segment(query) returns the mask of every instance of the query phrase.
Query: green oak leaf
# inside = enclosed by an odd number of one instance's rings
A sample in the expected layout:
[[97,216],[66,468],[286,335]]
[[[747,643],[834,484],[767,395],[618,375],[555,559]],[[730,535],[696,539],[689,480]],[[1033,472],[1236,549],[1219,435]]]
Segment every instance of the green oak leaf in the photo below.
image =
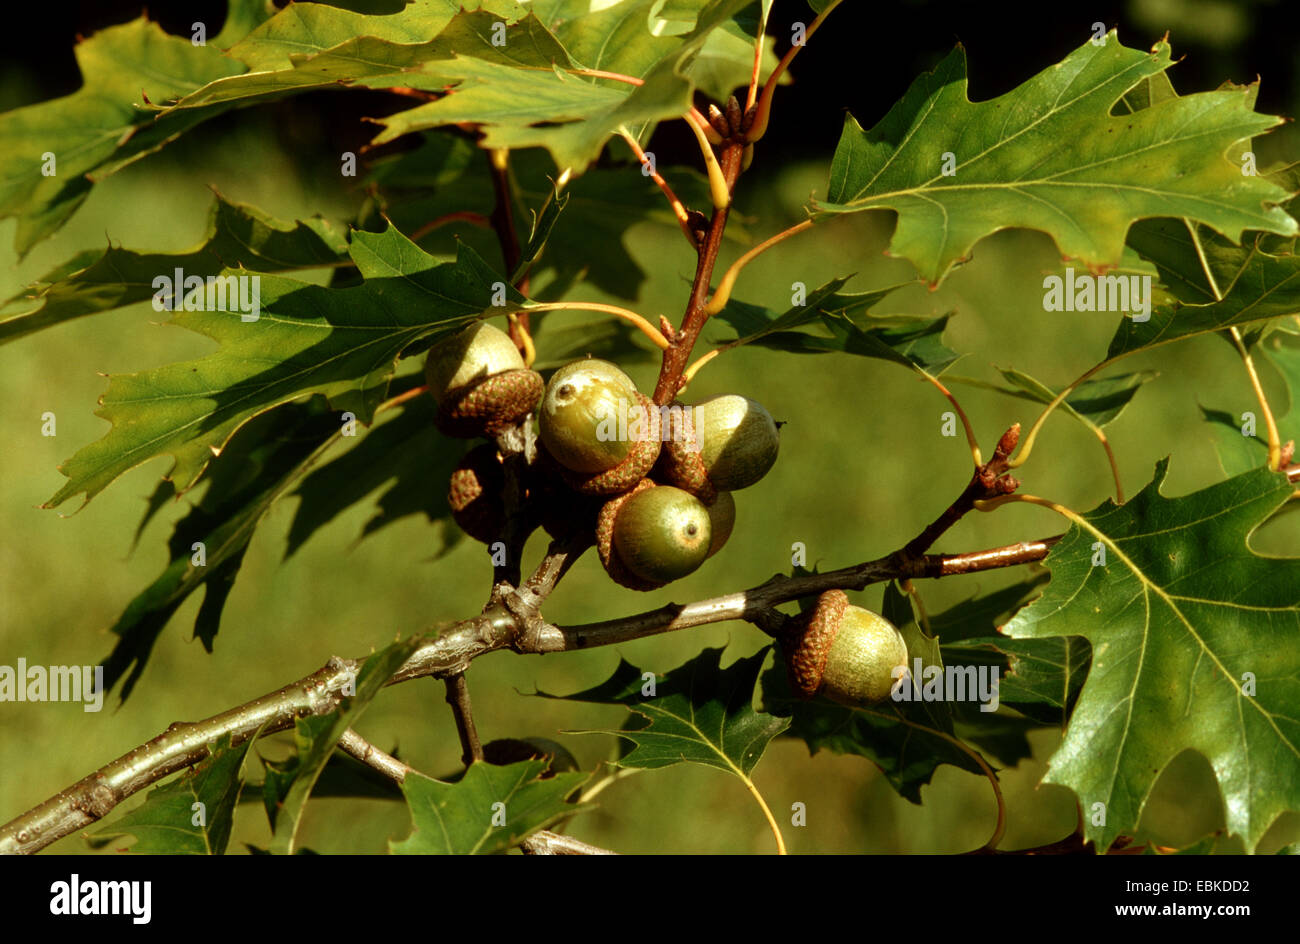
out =
[[174,779],[151,790],[142,805],[85,838],[92,847],[101,848],[124,836],[134,836],[136,841],[126,851],[135,854],[222,855],[226,850],[243,783],[241,771],[246,756],[255,738],[250,738],[232,748],[230,735],[226,734],[209,746],[210,756]]
[[[1231,476],[1264,466],[1267,461],[1267,427],[1257,402],[1252,398],[1233,412],[1200,406],[1202,416],[1210,425],[1219,462],[1226,473]],[[1256,347],[1253,356],[1256,362],[1266,362],[1274,367],[1283,380],[1286,399],[1271,404],[1278,429],[1280,443],[1300,442],[1300,338],[1292,334],[1279,331],[1262,340]],[[1254,414],[1254,435],[1247,435],[1245,412]]]
[[439,263],[391,227],[380,234],[355,232],[348,251],[365,282],[336,290],[279,276],[223,270],[223,277],[257,279],[260,286],[260,308],[249,321],[232,299],[208,299],[211,310],[181,311],[170,322],[207,335],[222,344],[219,350],[205,358],[112,378],[97,414],[114,424],[105,437],[81,449],[60,468],[70,480],[46,503],[51,508],[84,491],[87,501],[124,472],[156,456],[170,454],[175,460],[168,476],[183,495],[238,428],[254,416],[280,404],[318,393],[326,395],[332,408],[352,413],[360,424],[370,424],[403,350],[416,341],[449,332],[488,311],[499,313],[517,307],[523,298],[511,289],[505,307],[493,307],[494,287],[506,282],[470,250],[464,248],[454,263]]
[[[1108,360],[1196,335],[1237,326],[1257,326],[1262,322],[1300,312],[1300,257],[1293,252],[1293,240],[1288,246],[1274,245],[1266,252],[1264,239],[1255,239],[1236,247],[1222,237],[1199,226],[1194,233],[1186,226],[1172,221],[1158,221],[1135,230],[1129,239],[1139,252],[1156,264],[1162,280],[1177,297],[1153,306],[1149,320],[1141,322],[1122,318],[1107,352]],[[1201,253],[1215,279],[1213,288],[1206,282],[1205,270],[1200,264]]]
[[[1036,725],[1065,725],[1087,671],[1090,651],[1087,642],[1079,637],[1015,640],[1001,634],[1000,625],[1037,595],[1048,576],[1044,572],[993,592],[969,599],[929,618],[930,627],[940,641],[944,664],[994,666],[1000,670],[999,703],[1017,711]],[[966,711],[957,720],[956,729],[968,739],[982,743],[975,735],[981,729],[1009,720],[1005,715]],[[995,752],[1006,763],[1006,758]]]
[[[1279,206],[1288,192],[1263,177],[1242,175],[1238,156],[1250,146],[1238,144],[1279,124],[1282,119],[1253,112],[1257,85],[1159,99],[1134,112],[1111,114],[1118,101],[1141,82],[1164,72],[1172,63],[1169,44],[1161,40],[1150,53],[1122,46],[1113,30],[1098,47],[1091,41],[1014,90],[987,102],[968,101],[964,50],[959,46],[931,73],[919,77],[885,117],[867,132],[849,115],[833,161],[827,200],[817,205],[817,218],[888,207],[899,214],[890,253],[910,259],[931,284],[937,284],[980,238],[1007,227],[1035,228],[1052,236],[1063,255],[1098,270],[1120,264],[1127,230],[1136,219],[1176,216],[1202,222],[1237,242],[1246,228],[1295,236],[1298,224]],[[951,154],[951,173],[944,174],[945,154]]]
[[[1086,835],[1103,851],[1122,833],[1132,834],[1159,770],[1185,749],[1197,750],[1210,762],[1224,795],[1228,827],[1251,851],[1277,815],[1300,808],[1300,637],[1300,559],[1261,558],[1247,546],[1251,533],[1278,510],[1294,490],[1285,476],[1261,468],[1180,498],[1160,495],[1169,460],[1159,462],[1151,484],[1121,507],[1108,501],[1074,523],[1045,561],[1053,576],[1042,597],[1016,615],[1003,631],[1020,640],[1082,635],[1092,646],[1092,665],[1060,748],[1053,755],[1046,780],[1073,788],[1087,814],[1104,808],[1105,818],[1085,815]],[[1098,544],[1106,551],[1105,563],[1094,566]]]
[[254,72],[265,72],[292,68],[294,62],[331,49],[356,37],[369,37],[397,45],[413,45],[427,42],[439,34],[463,8],[481,9],[507,20],[518,19],[527,10],[511,0],[466,0],[414,0],[395,13],[385,14],[360,13],[321,3],[295,3],[287,5],[273,17],[245,36],[228,50],[228,54]]
[[278,272],[337,265],[347,262],[347,240],[343,233],[320,217],[291,223],[279,221],[249,206],[232,203],[218,197],[211,211],[205,236],[195,248],[181,253],[150,253],[114,247],[84,254],[46,274],[35,284],[0,310],[0,344],[65,321],[147,300],[155,296],[154,278],[180,269],[187,275],[216,276],[226,268],[241,268],[262,272]]
[[731,773],[746,781],[771,740],[788,726],[788,720],[754,710],[752,702],[755,685],[767,651],[737,660],[724,670],[719,666],[723,649],[706,648],[694,659],[656,679],[653,695],[643,695],[647,682],[644,671],[623,660],[606,683],[565,697],[539,693],[544,697],[598,704],[621,704],[650,722],[634,730],[592,730],[573,733],[614,733],[634,743],[636,748],[612,762],[617,766],[654,769],[685,762],[703,765]]
[[224,56],[215,45],[194,46],[188,37],[166,35],[158,25],[141,18],[105,29],[77,45],[75,53],[84,85],[69,95],[0,114],[0,218],[18,216],[15,247],[20,256],[62,226],[88,196],[95,178],[151,153],[194,124],[189,118],[156,123],[144,103],[175,98],[216,79],[242,70],[242,66]]
[[[554,52],[559,45],[530,17],[522,27],[517,23],[527,12],[512,0],[499,0],[479,10],[464,11],[452,0],[419,0],[392,14],[366,15],[323,4],[297,3],[288,6],[229,50],[229,55],[249,66],[248,72],[215,80],[162,109],[163,115],[195,111],[216,113],[233,104],[257,104],[309,91],[358,84],[377,88],[409,86],[408,73],[431,61],[450,57],[455,50],[509,63],[512,47],[528,42],[524,34],[530,33]],[[492,34],[497,22],[510,25],[509,41],[503,48],[492,44]]]
[[1065,726],[1086,676],[1090,658],[1090,648],[1086,640],[1077,636],[1036,639],[1013,639],[1002,633],[1001,626],[1009,616],[1028,604],[1046,582],[1047,574],[1041,574],[985,595],[962,602],[931,618],[931,628],[941,640],[945,661],[959,664],[994,665],[1002,668],[999,696],[1001,702],[1040,724]]
[[[312,798],[336,798],[402,800],[403,796],[399,787],[393,780],[369,766],[337,750],[330,758],[312,789]],[[265,779],[262,784],[249,783],[250,788],[241,798],[241,803],[261,803],[265,809],[269,795],[272,805],[267,811],[269,818],[281,792],[280,787],[274,786],[268,791]],[[273,777],[268,770],[275,769],[274,778],[278,780],[291,773],[296,764],[296,754],[284,761],[276,762],[262,758],[263,766],[268,768],[267,777]]]
[[[713,32],[726,26],[733,16],[749,5],[748,0],[692,0],[694,26],[684,34],[656,26],[663,21],[652,15],[661,4],[658,0],[626,0],[597,10],[570,2],[539,4],[533,11],[543,24],[551,26],[566,58],[539,46],[521,49],[509,63],[460,54],[425,64],[420,71],[408,75],[409,84],[437,87],[453,83],[454,92],[429,103],[380,119],[385,129],[373,141],[379,145],[406,134],[449,124],[471,123],[483,129],[482,147],[511,149],[546,147],[560,167],[581,173],[598,157],[606,141],[622,128],[635,135],[655,122],[684,115],[690,107],[693,84],[687,68]],[[576,70],[596,70],[630,76],[641,84],[580,74]]]
[[[1061,404],[1061,410],[1077,419],[1094,432],[1114,421],[1127,407],[1141,387],[1159,376],[1159,371],[1144,370],[1109,377],[1089,380],[1079,385]],[[1011,386],[1004,387],[974,378],[947,376],[948,381],[988,389],[1019,398],[1045,404],[1052,402],[1059,393],[1022,371],[1012,368],[996,368]]]
[[839,352],[887,360],[922,373],[939,374],[958,356],[941,341],[950,315],[932,319],[908,316],[870,316],[867,310],[898,288],[912,284],[915,280],[857,294],[838,293],[849,278],[838,278],[812,291],[804,300],[779,314],[763,307],[732,299],[716,318],[730,325],[739,336],[719,345],[722,351],[747,344],[785,352],[817,354]]
[[226,50],[275,15],[277,11],[273,0],[228,0],[227,16],[220,33],[209,40],[218,49]]
[[1033,719],[982,709],[981,698],[990,692],[980,688],[979,672],[997,671],[999,679],[998,704],[1004,703],[1001,682],[1005,667],[996,660],[967,657],[970,650],[954,650],[941,645],[942,639],[938,634],[928,635],[915,614],[911,598],[894,581],[885,586],[881,614],[898,628],[906,641],[910,660],[909,667],[915,680],[915,659],[920,658],[924,671],[932,665],[962,681],[968,696],[962,700],[926,701],[901,705],[904,714],[925,725],[929,732],[940,731],[982,749],[1004,766],[1012,766],[1033,755],[1026,733],[1040,725]]
[[[1277,418],[1300,424],[1300,331],[1279,330],[1263,340],[1257,349],[1262,357],[1275,368],[1283,381],[1286,399],[1272,405]],[[1300,315],[1294,319],[1294,325],[1300,329]]]
[[[243,555],[254,532],[271,505],[291,489],[341,432],[340,416],[317,397],[306,402],[285,405],[254,418],[237,432],[220,456],[214,457],[201,499],[177,523],[168,544],[169,563],[160,575],[131,601],[110,630],[120,639],[103,662],[106,691],[125,676],[121,697],[125,702],[143,673],[156,640],[178,608],[200,587],[206,591],[194,625],[194,634],[211,653],[224,605],[239,571]],[[170,482],[163,480],[152,497],[141,528],[164,502],[177,497]],[[203,565],[195,565],[196,542],[202,542]]]
[[[595,167],[564,185],[562,193],[566,201],[530,274],[530,295],[545,300],[559,300],[579,280],[611,295],[635,301],[648,274],[628,249],[627,234],[637,224],[650,223],[677,231],[678,224],[652,180],[642,174],[640,164]],[[419,148],[374,162],[371,176],[377,196],[359,228],[370,228],[374,222],[390,220],[404,232],[415,233],[427,223],[469,209],[489,216],[495,204],[486,153],[463,139],[436,132],[427,134]],[[528,240],[531,214],[546,206],[559,172],[544,150],[524,150],[510,154],[510,167],[517,203],[529,212],[515,212],[515,222],[521,244]],[[489,260],[499,259],[500,247],[491,229],[459,222],[423,234],[417,242],[431,253],[454,253],[462,240]],[[682,201],[691,207],[708,203],[708,182],[693,168],[660,166]],[[743,238],[744,227],[728,224],[726,239]],[[694,255],[683,243],[683,266],[694,265]]]
[[1160,282],[1173,296],[1172,303],[1182,305],[1207,305],[1228,293],[1259,251],[1255,238],[1238,245],[1203,225],[1190,225],[1183,219],[1148,219],[1136,222],[1128,233],[1127,246],[1155,267]]
[[[1263,436],[1264,430],[1258,427],[1253,435],[1245,435],[1246,428],[1242,415],[1198,405],[1202,418],[1210,426],[1214,447],[1220,466],[1229,477],[1236,476],[1263,466],[1267,458],[1267,441]],[[1255,404],[1250,403],[1250,412],[1258,413]],[[1262,422],[1257,415],[1256,423]]]
[[294,735],[296,754],[289,763],[267,768],[267,776],[264,782],[264,799],[274,832],[270,848],[273,854],[295,854],[302,813],[318,779],[334,753],[338,740],[346,730],[354,725],[376,695],[422,642],[421,637],[413,637],[388,646],[367,658],[354,681],[356,694],[345,695],[339,708],[328,714],[296,719]]
[[584,772],[562,773],[543,778],[549,763],[547,757],[501,766],[475,761],[456,784],[442,782],[414,772],[407,775],[402,785],[412,817],[412,833],[405,839],[388,843],[391,854],[489,854],[506,851],[537,830],[544,829],[590,806],[565,801],[591,774]]

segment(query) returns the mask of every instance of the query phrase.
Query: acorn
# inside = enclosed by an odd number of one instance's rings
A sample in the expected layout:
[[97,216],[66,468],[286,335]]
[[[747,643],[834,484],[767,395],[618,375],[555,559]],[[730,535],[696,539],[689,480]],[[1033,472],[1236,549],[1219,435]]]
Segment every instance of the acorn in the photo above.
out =
[[637,390],[632,380],[614,364],[597,358],[573,362],[557,370],[546,386],[539,415],[539,433],[544,448],[562,468],[562,475],[571,488],[584,495],[610,495],[622,493],[636,485],[652,468],[661,450],[659,412],[651,401]]
[[815,608],[789,621],[780,639],[791,687],[801,698],[809,699],[819,694],[845,706],[860,707],[887,699],[897,678],[895,667],[906,668],[908,657],[906,642],[896,628],[882,616],[863,608],[851,605],[846,594],[840,590],[830,590],[819,596]]
[[712,535],[707,557],[711,557],[723,547],[731,535],[735,522],[736,508],[734,500],[730,492],[717,492],[712,504],[706,506],[708,510]]
[[447,500],[454,519],[467,535],[485,544],[497,539],[504,527],[505,519],[503,502],[504,472],[496,447],[490,444],[483,444],[469,451],[451,473]]
[[708,556],[713,545],[713,533],[709,509],[689,493],[671,486],[661,486],[644,478],[630,491],[607,502],[597,518],[597,550],[603,565],[614,581],[631,589],[652,590],[685,576],[698,568]]
[[449,435],[465,438],[493,434],[526,418],[537,406],[543,395],[544,382],[540,375],[527,368],[518,349],[506,333],[485,322],[476,322],[432,347],[426,359],[425,376],[429,391],[439,406],[437,421],[439,428]]
[[711,487],[720,491],[732,491],[749,487],[761,479],[775,463],[779,449],[779,433],[775,421],[762,405],[743,396],[729,394],[708,398],[689,408],[690,422],[679,424],[685,427],[685,437],[674,434],[665,450],[668,481],[696,492],[697,466],[703,469]]

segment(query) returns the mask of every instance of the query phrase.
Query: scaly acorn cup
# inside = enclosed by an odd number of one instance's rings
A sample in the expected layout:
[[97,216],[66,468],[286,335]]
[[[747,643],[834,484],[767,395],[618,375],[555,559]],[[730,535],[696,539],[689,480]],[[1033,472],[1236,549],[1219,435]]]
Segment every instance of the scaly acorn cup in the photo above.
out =
[[518,350],[507,334],[485,322],[477,322],[431,348],[426,360],[425,376],[429,391],[439,406],[436,424],[448,435],[464,438],[494,434],[528,416],[540,403],[545,385],[540,375],[526,367]]
[[712,527],[708,509],[691,494],[671,486],[659,486],[644,478],[630,491],[607,502],[598,516],[596,534],[598,555],[607,572],[616,583],[634,590],[653,590],[692,572],[707,558],[712,542]]
[[496,447],[490,444],[483,444],[469,451],[451,473],[447,500],[456,523],[472,538],[486,544],[496,539],[502,532],[505,522],[503,502],[504,472]]
[[885,618],[866,609],[851,605],[844,591],[830,590],[819,597],[815,608],[791,620],[780,639],[791,687],[801,698],[809,699],[819,694],[845,706],[860,707],[887,699],[895,682],[894,667],[907,665],[908,653],[905,641],[897,629]]
[[539,415],[539,435],[546,450],[564,470],[564,479],[572,489],[583,495],[613,495],[629,490],[649,472],[660,452],[659,412],[648,398],[638,392],[632,380],[614,364],[596,358],[569,363],[557,371],[547,384]]
[[754,485],[767,473],[775,462],[779,451],[779,431],[771,415],[756,401],[737,395],[728,394],[709,398],[694,405],[692,426],[699,443],[699,456],[712,486],[721,491],[734,491]]
[[648,474],[656,462],[661,450],[660,427],[660,415],[652,400],[638,392],[628,425],[628,450],[623,460],[611,468],[595,473],[581,473],[562,467],[561,475],[570,488],[581,495],[616,495],[627,491]]
[[693,407],[674,401],[668,408],[667,419],[661,418],[661,426],[666,423],[668,428],[662,430],[663,446],[651,476],[657,481],[683,489],[698,497],[707,505],[713,502],[718,493],[710,479],[702,457],[698,438],[692,417]]

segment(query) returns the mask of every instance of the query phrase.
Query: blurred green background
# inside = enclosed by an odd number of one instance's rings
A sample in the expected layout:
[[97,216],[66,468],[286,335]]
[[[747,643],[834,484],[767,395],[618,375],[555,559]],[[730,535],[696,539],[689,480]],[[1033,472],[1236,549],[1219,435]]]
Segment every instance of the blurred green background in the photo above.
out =
[[[436,561],[437,533],[412,517],[357,543],[374,496],[321,530],[286,564],[281,560],[294,502],[273,507],[251,544],[210,657],[190,635],[199,595],[184,604],[160,638],[142,681],[126,706],[88,715],[74,704],[0,705],[0,820],[7,820],[180,720],[199,720],[318,668],[330,654],[359,656],[396,638],[478,611],[490,582],[483,547],[466,540]],[[759,399],[783,422],[781,459],[767,479],[737,496],[738,521],[728,550],[665,591],[639,595],[612,585],[591,553],[575,567],[545,609],[552,622],[586,622],[745,588],[789,569],[791,543],[804,542],[811,564],[827,570],[898,548],[945,507],[970,476],[966,444],[939,433],[947,402],[900,367],[836,354],[810,359],[740,348],[707,367],[692,384],[691,398],[732,391]],[[207,338],[158,325],[165,317],[141,305],[72,322],[0,348],[0,663],[88,664],[112,648],[106,629],[166,562],[165,541],[184,504],[169,506],[149,524],[132,554],[132,536],[166,459],[139,466],[74,515],[38,509],[64,481],[55,466],[108,429],[92,412],[110,373],[135,371],[212,351]],[[14,220],[0,222],[0,297],[6,298],[74,252],[112,242],[131,248],[178,251],[200,241],[212,188],[284,219],[318,214],[345,221],[361,203],[355,180],[338,178],[331,121],[312,121],[312,108],[328,114],[338,96],[312,96],[293,105],[228,114],[99,185],[71,223],[19,263],[12,251]],[[1007,232],[986,239],[937,292],[910,287],[876,308],[876,313],[956,314],[944,339],[964,355],[952,372],[995,381],[993,365],[1014,366],[1058,387],[1103,357],[1115,318],[1041,311],[1042,277],[1062,267],[1053,243],[1039,233]],[[993,825],[993,801],[984,779],[942,767],[917,807],[897,797],[872,764],[777,740],[756,770],[755,780],[783,824],[796,800],[808,805],[807,826],[784,829],[791,852],[959,852],[982,845]],[[614,751],[613,737],[556,732],[620,726],[626,711],[529,697],[532,690],[566,694],[604,681],[622,658],[661,674],[710,646],[728,646],[725,663],[763,648],[768,639],[749,625],[729,622],[601,650],[536,658],[498,652],[475,662],[468,678],[483,738],[537,735],[561,739],[589,769]],[[1162,375],[1109,430],[1130,496],[1148,482],[1157,458],[1174,455],[1166,494],[1182,494],[1224,477],[1197,402],[1240,413],[1256,403],[1230,345],[1209,336],[1131,358],[1116,371],[1157,368]],[[742,784],[715,771],[682,766],[621,779],[601,795],[598,810],[573,820],[573,835],[623,852],[770,853],[774,841]],[[857,291],[911,278],[911,266],[885,257],[892,215],[834,222],[784,244],[742,275],[736,297],[783,309],[796,279],[811,287],[852,272]],[[363,735],[434,777],[455,771],[460,751],[440,683],[419,680],[385,691],[357,727]],[[1020,475],[1027,491],[1087,510],[1109,497],[1111,477],[1099,444],[1079,425],[1058,414]],[[1164,771],[1144,814],[1139,838],[1183,846],[1224,825],[1221,800],[1206,760],[1188,752]],[[798,221],[810,193],[825,190],[826,159],[785,161],[801,149],[767,146],[739,190],[738,209],[750,232],[761,237]],[[1054,841],[1073,828],[1076,806],[1069,790],[1039,784],[1060,734],[1045,730],[1034,737],[1035,758],[1001,773],[1009,811],[1006,850]],[[301,842],[320,852],[379,852],[409,830],[402,803],[321,799],[309,805]],[[628,247],[648,276],[635,308],[679,318],[694,260],[676,228],[644,223],[629,231]],[[940,542],[939,551],[975,549],[1060,532],[1064,524],[1049,511],[1021,506],[969,517]],[[1238,62],[1258,23],[1248,16],[1219,48],[1192,36],[1199,69],[1237,80],[1270,73],[1272,62]],[[956,389],[986,449],[1010,423],[1033,421],[1037,408],[987,391]],[[1154,2],[1116,6],[1123,41],[1144,44],[1176,24],[1209,3]],[[1016,580],[1021,571],[917,583],[931,613]],[[0,82],[0,102],[11,107],[67,90],[18,65]],[[262,810],[246,806],[230,848],[269,840]],[[1300,554],[1298,536],[1270,525],[1254,541],[1263,553]],[[1275,823],[1259,852],[1300,839],[1300,815]],[[1295,159],[1293,138],[1274,134],[1260,155]],[[1057,25],[1050,39],[1066,52],[1083,39],[1074,23]],[[656,370],[649,356],[627,368],[648,389]],[[1039,51],[1012,72],[1020,82],[1048,63]],[[286,735],[258,747],[277,759],[290,751]],[[50,847],[60,853],[88,851],[74,835]],[[57,437],[39,435],[44,411],[57,415]],[[845,98],[865,124],[881,111]],[[924,41],[942,52],[953,38],[943,32]],[[889,77],[900,93],[916,70]],[[878,607],[880,587],[854,601]],[[582,287],[577,298],[618,301]],[[1279,378],[1266,373],[1265,388],[1280,394]],[[534,561],[545,545],[536,537],[527,550]],[[745,248],[728,244],[724,264]]]

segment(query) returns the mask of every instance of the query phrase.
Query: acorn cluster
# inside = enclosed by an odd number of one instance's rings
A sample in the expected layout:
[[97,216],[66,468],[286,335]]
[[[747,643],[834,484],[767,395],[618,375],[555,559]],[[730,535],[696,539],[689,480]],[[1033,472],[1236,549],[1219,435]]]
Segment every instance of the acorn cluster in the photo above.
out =
[[[778,427],[763,406],[743,396],[723,395],[692,404],[655,405],[615,363],[588,357],[560,367],[547,382],[527,367],[509,335],[481,321],[432,348],[425,368],[429,391],[438,404],[438,426],[449,435],[467,438],[490,436],[537,413],[538,455],[522,484],[526,500],[551,535],[590,529],[604,568],[617,583],[636,590],[652,590],[691,573],[726,543],[735,521],[735,503],[731,493],[757,483],[775,463],[779,446]],[[504,526],[504,471],[495,444],[472,448],[452,474],[448,499],[456,521],[471,537],[488,543]]]
[[[489,437],[536,414],[538,438],[537,460],[526,466],[521,487],[525,510],[553,536],[584,531],[592,536],[604,568],[615,582],[636,590],[653,590],[692,572],[726,543],[735,522],[736,506],[731,493],[759,482],[774,464],[779,448],[778,425],[761,405],[740,395],[715,396],[692,405],[677,402],[657,407],[616,364],[591,357],[562,366],[546,381],[527,366],[509,335],[481,321],[431,348],[426,366],[427,388],[438,404],[437,424],[446,434],[464,438]],[[886,700],[909,654],[904,638],[887,619],[852,604],[841,590],[823,592],[812,609],[789,620],[778,639],[792,689],[800,698],[824,697],[853,708]],[[504,494],[506,475],[495,443],[486,443],[469,450],[450,476],[448,500],[456,521],[467,534],[484,543],[496,540],[506,526]]]

